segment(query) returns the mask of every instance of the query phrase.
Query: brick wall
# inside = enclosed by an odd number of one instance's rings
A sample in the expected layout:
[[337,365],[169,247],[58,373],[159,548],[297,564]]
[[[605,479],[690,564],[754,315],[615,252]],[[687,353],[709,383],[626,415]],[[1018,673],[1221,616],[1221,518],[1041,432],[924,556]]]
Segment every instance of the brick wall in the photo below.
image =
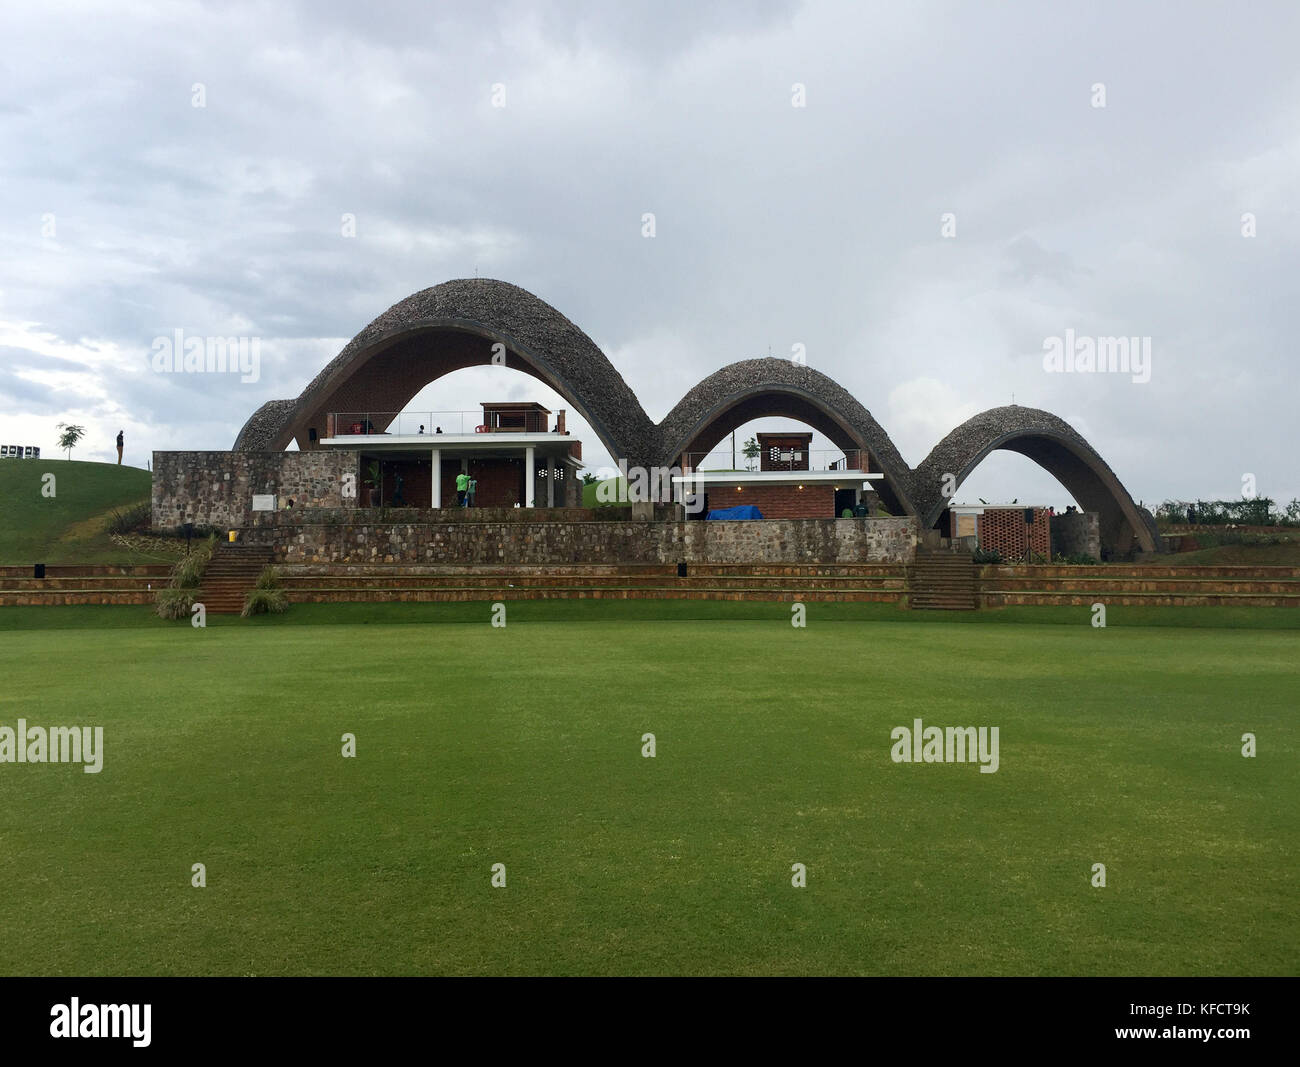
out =
[[742,505],[757,506],[764,519],[835,518],[834,486],[828,485],[809,485],[802,489],[794,485],[760,486],[746,485],[740,493],[733,487],[709,488],[707,495],[708,509],[719,509]]
[[152,523],[155,528],[175,527],[186,521],[221,527],[242,526],[250,516],[253,495],[274,494],[284,499],[293,498],[297,507],[345,507],[342,495],[345,474],[352,474],[357,494],[364,492],[359,470],[359,453],[347,450],[319,450],[307,452],[242,452],[227,451],[153,452]]
[[431,460],[385,460],[382,465],[383,475],[383,501],[390,504],[396,495],[396,478],[400,475],[402,482],[402,492],[405,506],[421,508],[431,507],[432,498],[431,475]]
[[[511,458],[495,458],[491,459],[471,459],[469,465],[470,474],[477,482],[475,501],[476,507],[512,507],[516,503],[523,504],[523,460]],[[545,505],[545,497],[537,498],[538,505]]]
[[356,522],[358,511],[342,510],[334,512],[260,514],[240,533],[243,543],[270,545],[280,563],[352,562],[481,564],[654,563],[907,562],[913,557],[918,525],[913,518],[742,521],[628,522],[434,522],[430,521]]
[[986,551],[998,551],[1004,559],[1025,559],[1027,550],[1046,558],[1050,556],[1051,542],[1048,511],[1035,507],[1033,521],[1027,532],[1024,517],[1026,507],[988,508],[979,516],[978,535],[980,548]]

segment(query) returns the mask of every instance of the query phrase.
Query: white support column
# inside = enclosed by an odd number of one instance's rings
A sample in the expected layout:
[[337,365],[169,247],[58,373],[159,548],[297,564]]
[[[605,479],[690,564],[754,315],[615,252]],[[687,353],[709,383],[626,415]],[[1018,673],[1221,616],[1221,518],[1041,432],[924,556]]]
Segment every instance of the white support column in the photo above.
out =
[[555,468],[553,460],[548,457],[547,464],[548,464],[547,471],[548,475],[547,482],[547,508],[555,508]]
[[442,508],[441,495],[441,451],[438,447],[431,450],[431,508]]
[[529,445],[526,447],[525,464],[525,502],[524,506],[530,508],[535,507],[535,446]]

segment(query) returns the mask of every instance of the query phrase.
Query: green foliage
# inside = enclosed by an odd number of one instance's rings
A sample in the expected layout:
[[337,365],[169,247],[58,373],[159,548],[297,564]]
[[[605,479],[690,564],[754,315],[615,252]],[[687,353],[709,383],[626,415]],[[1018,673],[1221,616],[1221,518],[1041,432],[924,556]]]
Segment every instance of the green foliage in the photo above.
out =
[[971,556],[974,563],[983,565],[994,564],[999,564],[1004,561],[1001,555],[996,549],[981,549],[975,549]]
[[215,534],[206,540],[199,542],[193,546],[190,552],[179,560],[173,569],[170,581],[170,589],[198,589],[201,583],[203,573],[215,549]]
[[288,607],[287,595],[279,588],[262,586],[259,577],[259,585],[248,593],[241,614],[245,618],[260,614],[277,614],[285,612]]
[[192,608],[195,601],[195,590],[187,588],[166,587],[158,591],[156,601],[156,612],[159,617],[173,621],[187,619],[191,616]]
[[113,509],[108,528],[109,534],[124,535],[140,531],[148,527],[151,519],[151,505],[146,502],[123,509]]
[[[191,541],[216,537],[225,532],[209,524],[195,524],[191,533]],[[183,524],[162,532],[158,535],[184,539],[187,533]]]
[[1227,545],[1266,546],[1296,543],[1300,538],[1300,534],[1227,529],[1211,531],[1197,531],[1193,535],[1198,546],[1202,548],[1209,548]]
[[60,423],[56,427],[63,431],[58,438],[58,447],[66,451],[70,460],[70,450],[76,446],[86,433],[85,428],[79,425]]
[[1165,501],[1154,511],[1157,522],[1164,525],[1183,525],[1189,522],[1189,512],[1194,512],[1194,524],[1213,526],[1248,525],[1300,525],[1300,500],[1294,500],[1283,509],[1275,507],[1275,501],[1266,496],[1232,501],[1217,500],[1205,501]]
[[1094,557],[1085,553],[1076,553],[1058,555],[1053,562],[1063,565],[1099,565],[1099,561]]
[[255,584],[255,588],[261,590],[268,590],[280,588],[280,582],[281,574],[278,568],[272,565],[267,565],[261,572]]
[[751,437],[744,444],[742,448],[742,452],[746,459],[747,463],[747,469],[751,471],[755,469],[755,461],[760,457],[761,449],[755,437]]

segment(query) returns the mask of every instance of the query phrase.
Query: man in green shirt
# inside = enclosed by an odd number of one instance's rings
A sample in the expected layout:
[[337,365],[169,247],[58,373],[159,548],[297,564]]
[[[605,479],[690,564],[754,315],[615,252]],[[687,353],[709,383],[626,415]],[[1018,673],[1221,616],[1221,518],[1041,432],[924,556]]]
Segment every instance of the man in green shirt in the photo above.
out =
[[467,493],[470,480],[468,474],[463,471],[456,476],[457,506],[462,507],[466,506]]

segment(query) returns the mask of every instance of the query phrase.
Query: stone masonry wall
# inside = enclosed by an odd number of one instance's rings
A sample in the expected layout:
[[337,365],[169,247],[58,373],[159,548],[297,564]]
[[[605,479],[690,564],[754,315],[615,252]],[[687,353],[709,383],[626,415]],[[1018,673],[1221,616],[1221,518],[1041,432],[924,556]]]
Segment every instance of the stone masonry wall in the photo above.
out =
[[1099,516],[1095,511],[1054,515],[1050,520],[1052,556],[1085,554],[1099,560],[1101,556]]
[[346,450],[323,450],[307,452],[153,452],[152,523],[155,528],[172,528],[187,521],[220,527],[242,527],[250,520],[253,494],[275,494],[283,500],[293,498],[296,507],[344,507],[344,476],[351,474],[356,493],[364,491],[358,471],[359,453]]
[[912,558],[918,530],[914,518],[766,520],[762,521],[443,523],[414,522],[360,523],[340,520],[356,518],[356,510],[322,514],[320,522],[305,521],[316,516],[266,514],[240,532],[243,543],[271,545],[278,563],[350,562],[354,563],[473,564],[656,563],[907,562]]

